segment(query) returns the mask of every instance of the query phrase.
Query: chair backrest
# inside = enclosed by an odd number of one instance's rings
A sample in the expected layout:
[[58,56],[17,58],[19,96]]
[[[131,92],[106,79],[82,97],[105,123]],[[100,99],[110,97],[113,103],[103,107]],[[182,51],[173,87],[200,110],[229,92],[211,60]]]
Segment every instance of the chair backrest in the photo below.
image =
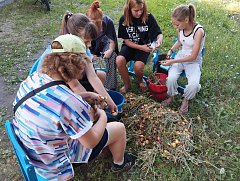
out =
[[12,123],[8,120],[7,120],[5,124],[6,131],[8,135],[10,141],[13,148],[19,164],[21,171],[23,176],[26,181],[45,181],[47,180],[41,177],[42,176],[37,175],[33,166],[29,162],[26,154],[21,143],[15,134]]
[[30,75],[39,69],[40,64],[41,66],[42,61],[45,56],[46,55],[50,53],[51,51],[51,47],[49,44],[48,46],[44,52],[35,62],[31,68],[29,74]]

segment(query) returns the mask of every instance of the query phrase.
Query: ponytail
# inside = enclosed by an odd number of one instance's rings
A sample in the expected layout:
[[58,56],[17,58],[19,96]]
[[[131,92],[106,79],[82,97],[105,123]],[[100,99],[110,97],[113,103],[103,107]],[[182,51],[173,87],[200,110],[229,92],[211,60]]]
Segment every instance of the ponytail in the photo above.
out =
[[69,11],[66,11],[64,15],[63,16],[62,22],[61,25],[60,35],[68,34],[71,32],[68,32],[67,25],[67,23],[69,19],[69,18],[74,14]]
[[189,22],[192,24],[196,23],[195,22],[195,14],[196,14],[194,6],[190,4],[189,7]]
[[195,19],[195,14],[196,14],[194,5],[190,4],[191,5],[180,5],[176,7],[172,13],[172,18],[174,18],[179,21],[184,21],[188,16],[189,20],[189,23],[194,24],[195,24],[196,20]]
[[97,37],[97,33],[98,34],[96,25],[92,22],[90,20],[86,15],[79,13],[74,14],[70,12],[66,12],[63,17],[62,22],[60,34],[62,35],[65,34],[72,34],[80,37],[83,38],[86,36],[92,39],[94,39]]
[[102,30],[102,25],[103,13],[101,9],[100,8],[100,2],[98,1],[94,1],[91,5],[86,12],[86,15],[94,22],[98,29],[98,32],[101,32]]

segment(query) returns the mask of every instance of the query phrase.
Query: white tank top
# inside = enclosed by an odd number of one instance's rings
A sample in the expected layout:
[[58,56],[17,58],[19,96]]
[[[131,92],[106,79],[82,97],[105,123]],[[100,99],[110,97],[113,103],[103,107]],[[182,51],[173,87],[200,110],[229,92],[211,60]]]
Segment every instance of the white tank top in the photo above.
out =
[[[185,36],[182,29],[179,33],[180,36],[179,39],[182,45],[182,46],[181,50],[179,50],[175,58],[177,59],[182,58],[188,56],[190,56],[192,54],[194,43],[195,40],[194,40],[196,32],[199,31],[197,30],[204,27],[199,24],[196,24],[193,29],[193,30],[189,35]],[[205,38],[205,34],[204,32],[204,36],[202,40],[199,52],[195,62],[199,63],[201,66],[202,62],[202,50],[204,46]],[[188,63],[194,63],[192,62],[185,62]]]

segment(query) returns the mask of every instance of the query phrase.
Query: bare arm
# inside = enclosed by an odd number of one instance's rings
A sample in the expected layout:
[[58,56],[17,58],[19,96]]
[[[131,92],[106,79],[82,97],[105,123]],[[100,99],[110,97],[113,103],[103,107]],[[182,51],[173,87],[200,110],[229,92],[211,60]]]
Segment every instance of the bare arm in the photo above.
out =
[[[81,143],[84,146],[90,149],[94,148],[99,142],[101,139],[103,135],[104,131],[106,127],[107,121],[107,117],[105,111],[101,109],[97,109],[96,115],[99,116],[98,120],[91,129],[79,138],[78,139]],[[92,114],[94,114],[93,111]]]
[[160,47],[162,43],[163,39],[163,35],[161,34],[160,33],[157,37],[156,44],[156,49],[157,51]]
[[109,49],[108,50],[104,52],[104,57],[102,57],[107,59],[110,58],[112,54],[115,49],[115,44],[113,40],[110,40]]
[[93,87],[96,92],[102,96],[107,97],[107,102],[109,107],[112,113],[113,112],[118,112],[117,106],[116,105],[112,99],[107,92],[101,81],[98,77],[95,71],[92,63],[88,63],[85,69],[86,73],[87,76],[90,83]]
[[170,50],[173,52],[177,50],[181,47],[181,42],[179,40],[179,33],[178,35],[178,39],[175,43]]
[[[196,33],[195,35],[195,39],[192,53],[191,55],[180,59],[174,60],[176,59],[171,59],[166,61],[161,64],[165,65],[170,65],[174,63],[188,62],[195,61],[197,57],[200,50],[201,44],[202,39],[204,35],[204,31],[203,29],[199,29]],[[171,49],[171,51],[175,51],[177,49],[181,46],[181,43],[179,41],[174,44],[174,45]]]
[[74,79],[69,82],[68,83],[68,84],[73,92],[74,92],[79,95],[83,92],[86,92],[86,90],[80,83],[77,79]]
[[179,49],[181,45],[181,41],[180,43],[179,38],[178,36],[178,41],[176,41],[174,45],[172,47],[168,52],[167,55],[167,59],[171,59],[170,58],[173,52]]
[[68,84],[73,92],[74,92],[79,95],[85,100],[89,103],[92,102],[97,101],[98,103],[101,99],[101,96],[99,94],[92,92],[90,92],[86,91],[86,90],[80,83],[77,79],[73,79],[72,81],[68,82]]
[[136,49],[147,52],[151,52],[152,51],[151,47],[150,49],[148,45],[139,45],[135,43],[128,39],[124,39],[125,44],[130,47]]

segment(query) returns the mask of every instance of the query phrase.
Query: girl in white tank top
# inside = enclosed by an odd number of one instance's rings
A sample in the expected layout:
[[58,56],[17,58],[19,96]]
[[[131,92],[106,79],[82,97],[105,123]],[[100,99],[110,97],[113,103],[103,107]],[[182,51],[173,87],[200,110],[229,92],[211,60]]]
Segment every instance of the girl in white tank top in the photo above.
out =
[[178,94],[177,87],[178,89],[178,85],[177,81],[179,77],[183,70],[185,70],[185,73],[188,80],[188,84],[184,90],[184,98],[181,105],[179,109],[179,114],[185,114],[188,112],[188,108],[189,100],[194,98],[196,94],[201,89],[200,81],[202,62],[202,57],[201,53],[204,46],[205,38],[205,32],[202,25],[196,23],[195,18],[195,7],[192,5],[180,5],[173,11],[172,16],[172,22],[175,28],[179,30],[178,36],[178,40],[172,47],[168,53],[169,58],[173,52],[179,49],[177,54],[174,59],[165,60],[160,63],[165,66],[170,66],[168,74],[167,82],[168,92],[169,97],[161,103],[163,106],[167,106],[174,100],[174,96]]

